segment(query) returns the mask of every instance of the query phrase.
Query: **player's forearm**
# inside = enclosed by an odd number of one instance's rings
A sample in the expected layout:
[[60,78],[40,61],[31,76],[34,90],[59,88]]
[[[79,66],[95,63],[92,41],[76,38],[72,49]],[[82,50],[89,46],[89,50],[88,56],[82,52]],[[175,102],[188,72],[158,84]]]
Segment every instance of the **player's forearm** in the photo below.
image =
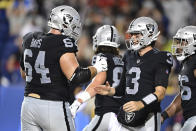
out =
[[[78,101],[81,103],[83,103],[87,101],[96,95],[96,93],[93,88],[89,87],[83,92],[87,93],[87,98],[83,99],[80,97],[78,97]],[[85,97],[86,97],[86,96],[85,95]]]
[[171,117],[175,115],[177,113],[182,110],[181,103],[181,98],[180,94],[178,95],[177,95],[173,101],[165,111],[166,111],[169,117]]
[[78,101],[82,103],[83,103],[88,100],[95,96],[96,94],[96,92],[94,88],[95,87],[99,85],[101,85],[105,83],[107,77],[107,73],[105,72],[101,72],[96,75],[96,76],[88,86],[84,92],[82,92],[86,94],[87,95],[82,97],[84,98],[78,97]]
[[165,96],[166,88],[165,88],[161,86],[157,86],[155,89],[154,95],[155,94],[157,96],[158,100],[159,103],[162,99],[163,101],[163,99]]
[[89,81],[91,77],[91,73],[89,69],[87,68],[82,68],[78,66],[72,76],[69,81],[71,85],[76,85],[84,83]]
[[164,98],[165,94],[165,88],[161,86],[157,86],[155,89],[155,92],[153,93],[148,94],[148,95],[141,99],[141,102],[144,104],[142,105],[143,107],[154,104],[155,103],[159,102]]
[[93,88],[95,86],[92,82],[86,89],[83,93],[85,93],[86,96],[83,95],[81,98],[81,95],[79,96],[77,100],[81,103],[83,103],[87,101],[96,95],[96,93]]
[[97,73],[97,71],[95,67],[91,66],[88,67],[91,73],[91,79],[94,78]]
[[85,91],[89,93],[91,97],[91,98],[95,96],[96,94],[96,93],[93,87],[97,86],[95,85],[97,84],[93,84],[93,83],[87,87]]

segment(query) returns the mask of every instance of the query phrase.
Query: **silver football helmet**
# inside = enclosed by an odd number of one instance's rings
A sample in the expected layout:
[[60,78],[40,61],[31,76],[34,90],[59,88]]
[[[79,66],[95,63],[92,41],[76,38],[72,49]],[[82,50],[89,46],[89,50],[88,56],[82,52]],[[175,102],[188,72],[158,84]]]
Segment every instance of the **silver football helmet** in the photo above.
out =
[[80,17],[77,11],[73,8],[69,6],[63,5],[61,6],[59,6],[53,9],[52,10],[48,23],[48,25],[49,27],[57,29],[61,31],[63,35],[69,36],[77,41],[80,35],[81,31],[81,24]]
[[182,61],[189,56],[195,54],[196,50],[196,26],[186,26],[184,27],[179,29],[176,34],[173,38],[172,49],[172,54],[176,56],[179,61]]
[[120,46],[119,41],[120,37],[118,32],[116,28],[116,27],[108,25],[104,25],[100,27],[99,27],[96,32],[94,36],[93,37],[93,50],[96,51],[98,46],[109,46],[117,48]]
[[[152,19],[149,17],[140,17],[138,18],[133,20],[130,24],[127,31],[126,40],[125,40],[127,48],[130,50],[138,50],[151,44],[152,42],[157,40],[157,38],[160,33],[159,29],[158,31],[158,26],[156,22]],[[133,34],[141,34],[141,36],[142,37],[138,38],[138,43],[136,44],[134,44],[133,38],[131,38]]]

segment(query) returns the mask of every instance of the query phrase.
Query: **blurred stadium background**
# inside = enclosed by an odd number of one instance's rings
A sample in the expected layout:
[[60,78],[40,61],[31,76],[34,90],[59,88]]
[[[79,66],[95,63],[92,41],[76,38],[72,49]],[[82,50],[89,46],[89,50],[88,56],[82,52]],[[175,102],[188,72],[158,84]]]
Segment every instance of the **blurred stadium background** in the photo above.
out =
[[[20,76],[19,69],[19,63],[22,38],[26,33],[36,31],[48,31],[47,23],[48,15],[53,7],[64,4],[74,7],[81,15],[83,23],[83,31],[80,39],[78,43],[79,52],[77,54],[79,62],[83,67],[91,64],[91,59],[93,54],[92,47],[92,37],[98,27],[105,24],[115,25],[121,34],[121,45],[120,47],[122,55],[126,48],[124,42],[124,34],[131,20],[140,16],[149,16],[156,20],[158,23],[161,34],[155,46],[161,50],[170,51],[172,41],[172,37],[176,32],[178,28],[187,25],[196,25],[196,0],[87,0],[13,0],[0,0],[0,131],[20,131],[20,109],[23,98],[24,86],[24,82]],[[167,89],[167,94],[161,105],[163,109],[171,102],[178,90],[177,73],[178,75],[178,63],[175,62],[169,81],[169,85]],[[76,122],[77,131],[81,131],[84,126],[90,121],[93,116],[93,100],[92,100],[81,108],[75,120]],[[182,113],[180,113],[175,116],[167,120],[162,126],[162,131],[178,131],[183,123]],[[86,88],[85,84],[75,88],[74,94]]]

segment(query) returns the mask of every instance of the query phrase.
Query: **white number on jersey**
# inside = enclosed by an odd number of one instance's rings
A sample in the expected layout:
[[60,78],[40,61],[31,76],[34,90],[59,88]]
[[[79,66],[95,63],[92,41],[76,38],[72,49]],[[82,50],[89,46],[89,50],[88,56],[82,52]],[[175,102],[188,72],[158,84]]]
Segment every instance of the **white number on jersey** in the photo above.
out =
[[185,82],[189,82],[189,80],[187,76],[185,75],[181,75],[183,76],[179,75],[179,78],[181,90],[181,96],[182,100],[190,100],[191,99],[191,95],[192,93],[190,87],[186,86],[183,86],[184,81]]
[[25,49],[24,54],[24,63],[26,75],[26,81],[29,82],[32,80],[32,65],[31,67],[30,63],[26,62],[25,59],[26,61],[26,56],[31,57],[33,56],[32,51],[29,49]]
[[[45,51],[39,51],[38,55],[36,59],[34,67],[36,72],[37,73],[41,74],[41,76],[40,80],[42,84],[49,83],[51,83],[51,79],[50,78],[46,76],[49,72],[49,70],[47,67],[46,69],[44,64],[45,60]],[[32,78],[32,65],[31,67],[30,63],[26,62],[25,59],[26,61],[26,56],[31,57],[33,57],[33,54],[31,50],[29,49],[25,49],[24,54],[24,63],[26,74],[26,80],[27,82],[31,82]]]
[[120,77],[122,76],[123,68],[124,67],[115,67],[113,70],[113,78],[114,84],[113,82],[112,87],[114,87],[118,86],[118,85],[120,81]]
[[166,62],[172,65],[173,63],[173,58],[171,53],[167,53],[167,56],[169,56],[169,59],[166,60]]
[[133,67],[129,70],[128,74],[129,72],[130,75],[135,72],[136,74],[135,78],[132,79],[132,83],[134,84],[134,88],[133,89],[129,87],[126,87],[126,90],[127,94],[133,94],[133,95],[137,93],[138,91],[139,84],[138,81],[140,78],[141,71],[139,67]]
[[73,42],[70,40],[72,39],[66,38],[64,39],[63,40],[63,41],[65,45],[65,47],[73,47]]

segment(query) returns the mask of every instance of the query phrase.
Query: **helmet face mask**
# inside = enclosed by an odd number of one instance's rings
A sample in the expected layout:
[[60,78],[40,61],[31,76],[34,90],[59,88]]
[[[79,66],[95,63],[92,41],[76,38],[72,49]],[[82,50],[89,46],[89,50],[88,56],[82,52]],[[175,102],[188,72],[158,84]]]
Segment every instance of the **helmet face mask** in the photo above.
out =
[[94,35],[93,38],[93,50],[96,51],[96,50],[98,46],[97,47],[97,43],[98,39],[97,41],[97,35]]
[[64,6],[59,6],[53,9],[50,15],[49,21],[48,22],[48,26],[52,28],[60,30],[62,33],[62,34],[70,37],[77,41],[80,35],[81,31],[81,26],[80,17],[77,11],[73,8],[72,7],[63,5]]
[[119,34],[117,30],[114,26],[107,25],[103,25],[105,26],[100,26],[102,27],[98,28],[94,36],[93,37],[93,50],[96,51],[99,46],[108,46],[118,48],[120,46],[119,42],[120,36],[119,38]]
[[[145,47],[149,45],[154,41],[156,41],[158,36],[160,32],[158,30],[158,26],[156,22],[152,19],[148,17],[139,17],[131,22],[127,31],[127,35],[128,34],[132,37],[126,38],[126,42],[125,40],[128,49],[131,50],[138,50]],[[138,40],[138,42],[136,45],[134,42],[132,36],[134,36],[134,34],[141,34],[141,36]]]
[[187,48],[188,42],[187,40],[178,38],[173,38],[173,42],[172,49],[173,54],[177,56],[181,56],[184,52],[183,50]]
[[179,61],[183,61],[185,59],[189,56],[195,54],[196,48],[196,27],[194,26],[187,26],[183,28],[181,28],[179,29],[176,34],[173,38],[172,49],[172,54],[176,56]]
[[142,38],[143,38],[141,33],[135,32],[133,33],[128,34],[130,33],[126,33],[126,37],[125,35],[126,39],[125,42],[128,49],[137,50],[141,49],[144,41]]

